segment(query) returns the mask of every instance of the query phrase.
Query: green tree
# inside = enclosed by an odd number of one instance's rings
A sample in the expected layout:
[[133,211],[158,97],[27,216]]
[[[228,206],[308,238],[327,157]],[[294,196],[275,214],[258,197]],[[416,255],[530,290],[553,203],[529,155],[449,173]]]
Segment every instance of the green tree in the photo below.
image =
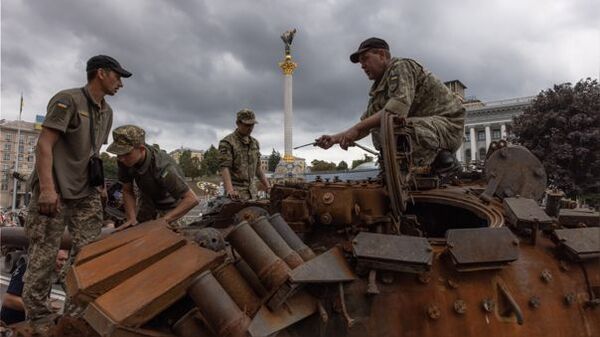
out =
[[218,172],[219,168],[219,153],[217,149],[211,144],[208,150],[205,151],[203,160],[201,162],[201,175],[206,176],[210,176],[214,175]]
[[190,177],[193,169],[193,164],[190,150],[183,150],[179,158],[179,163],[178,163],[182,171],[186,177]]
[[573,196],[585,193],[600,193],[600,135],[600,86],[597,80],[587,79],[578,81],[574,86],[570,83],[560,84],[539,93],[530,107],[525,110],[523,114],[514,118],[511,129],[514,134],[514,140],[526,147],[542,161],[549,179],[549,183],[561,189],[568,195]]
[[311,163],[313,172],[326,171],[331,171],[336,170],[336,164],[332,162],[328,162],[314,159]]
[[373,156],[370,156],[366,154],[365,153],[364,158],[365,159],[353,160],[352,165],[352,170],[361,164],[362,164],[366,162],[372,162],[373,160]]
[[100,156],[103,162],[103,166],[105,178],[110,179],[117,180],[118,178],[118,169],[117,160],[116,156],[112,156],[106,152],[102,152]]
[[336,169],[339,171],[343,171],[348,170],[348,164],[344,161],[343,160],[339,162]]
[[273,148],[271,155],[269,156],[268,163],[268,171],[270,172],[274,172],[277,166],[281,159],[281,156],[279,152],[274,149]]

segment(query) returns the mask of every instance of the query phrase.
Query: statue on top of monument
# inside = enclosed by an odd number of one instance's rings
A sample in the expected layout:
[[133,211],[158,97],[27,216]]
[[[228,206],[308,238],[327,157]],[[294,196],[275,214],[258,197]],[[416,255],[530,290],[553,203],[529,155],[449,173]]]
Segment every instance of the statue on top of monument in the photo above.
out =
[[290,55],[291,47],[290,49],[295,33],[296,33],[296,29],[295,28],[285,32],[281,35],[281,39],[282,39],[285,45],[285,53],[286,55]]

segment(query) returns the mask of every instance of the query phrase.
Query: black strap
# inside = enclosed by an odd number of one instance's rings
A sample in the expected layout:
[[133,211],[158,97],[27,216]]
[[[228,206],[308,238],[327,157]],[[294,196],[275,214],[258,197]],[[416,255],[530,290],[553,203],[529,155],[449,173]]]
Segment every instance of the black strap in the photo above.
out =
[[82,92],[86,98],[88,105],[88,110],[90,121],[89,126],[90,124],[90,132],[92,151],[93,149],[93,155],[96,155],[96,147],[95,140],[96,142],[94,123],[94,118],[93,101],[92,99],[89,95],[85,90],[84,88],[80,88]]

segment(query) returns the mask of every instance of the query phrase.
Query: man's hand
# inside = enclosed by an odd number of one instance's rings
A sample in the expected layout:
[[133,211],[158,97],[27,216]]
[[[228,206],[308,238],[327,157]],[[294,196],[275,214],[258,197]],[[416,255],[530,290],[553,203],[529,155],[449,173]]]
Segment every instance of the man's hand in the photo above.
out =
[[338,143],[337,137],[330,135],[322,135],[322,136],[316,139],[315,140],[315,146],[318,146],[324,149],[328,149],[335,144]]
[[40,191],[40,194],[38,200],[39,213],[45,215],[52,217],[55,216],[60,209],[60,201],[58,195],[54,189],[45,189]]
[[114,229],[116,230],[112,233],[122,231],[126,229],[134,226],[138,224],[137,220],[135,219],[131,220],[128,220],[116,229]]
[[229,198],[233,200],[239,200],[240,198],[239,192],[234,189],[232,190],[226,192],[226,193]]
[[100,191],[101,202],[104,208],[105,207],[106,207],[108,199],[108,196],[106,187],[104,184],[104,187],[98,190]]
[[353,146],[355,141],[360,138],[359,137],[359,131],[354,128],[350,128],[341,135],[341,139],[339,143],[341,148],[345,150],[349,149],[348,148],[348,147]]

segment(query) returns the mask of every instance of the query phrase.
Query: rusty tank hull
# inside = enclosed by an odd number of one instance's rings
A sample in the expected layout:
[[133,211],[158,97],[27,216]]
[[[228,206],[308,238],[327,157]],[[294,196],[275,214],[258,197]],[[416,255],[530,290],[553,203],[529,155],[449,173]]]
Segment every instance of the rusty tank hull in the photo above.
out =
[[[406,165],[411,155],[400,128],[384,129],[384,152],[384,161],[394,167],[382,179],[359,181],[323,180],[273,186],[270,203],[230,204],[194,225],[174,234],[157,220],[112,234],[83,248],[66,277],[67,295],[83,310],[80,318],[63,317],[57,320],[56,335],[117,337],[122,336],[255,336],[386,336],[573,336],[600,337],[600,226],[563,227],[554,212],[547,213],[538,205],[546,185],[544,168],[526,149],[501,143],[491,145],[483,172],[460,175],[442,175]],[[14,329],[26,335],[26,330]]]

